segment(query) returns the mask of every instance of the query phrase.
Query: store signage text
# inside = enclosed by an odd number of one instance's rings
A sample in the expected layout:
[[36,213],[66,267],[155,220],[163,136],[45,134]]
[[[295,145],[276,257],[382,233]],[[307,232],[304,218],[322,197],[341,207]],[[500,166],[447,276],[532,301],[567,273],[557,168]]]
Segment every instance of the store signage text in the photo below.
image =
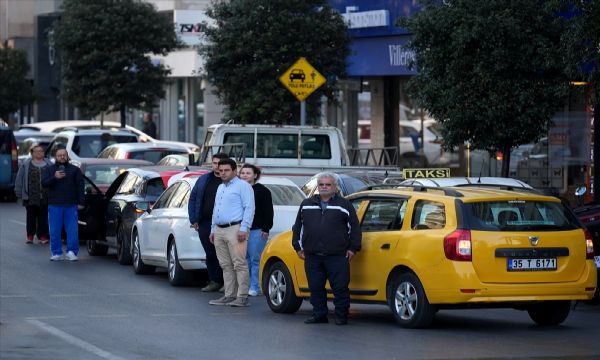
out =
[[390,66],[397,66],[408,67],[409,63],[415,60],[415,55],[414,51],[407,49],[402,45],[392,44],[388,45]]
[[380,27],[389,26],[389,10],[378,10],[358,12],[358,6],[347,6],[346,9],[346,13],[341,14],[344,19],[347,23],[349,29]]

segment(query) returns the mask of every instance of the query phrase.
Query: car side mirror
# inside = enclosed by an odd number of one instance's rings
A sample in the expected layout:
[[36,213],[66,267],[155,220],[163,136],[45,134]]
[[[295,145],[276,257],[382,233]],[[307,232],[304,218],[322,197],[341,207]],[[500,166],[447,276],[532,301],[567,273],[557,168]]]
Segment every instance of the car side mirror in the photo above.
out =
[[145,201],[141,201],[136,203],[136,213],[141,214],[145,212],[150,213],[151,211],[150,203]]
[[91,185],[89,185],[85,187],[85,194],[92,194],[92,191],[93,189]]
[[587,188],[585,186],[581,186],[577,188],[575,192],[575,196],[579,196],[578,197],[582,196],[587,192]]

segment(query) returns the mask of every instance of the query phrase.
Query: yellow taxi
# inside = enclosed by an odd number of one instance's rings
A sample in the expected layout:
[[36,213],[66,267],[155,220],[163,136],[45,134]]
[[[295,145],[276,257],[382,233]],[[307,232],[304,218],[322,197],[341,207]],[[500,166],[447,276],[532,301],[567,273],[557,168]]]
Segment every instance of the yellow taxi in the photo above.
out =
[[[365,303],[383,303],[389,306],[396,321],[405,328],[429,327],[437,310],[472,307],[509,307],[527,311],[534,322],[541,325],[558,325],[568,317],[571,300],[587,300],[593,297],[596,285],[596,272],[592,239],[569,209],[565,208],[559,199],[524,190],[520,191],[462,187],[458,188],[430,188],[419,186],[360,192],[348,197],[356,209],[362,232],[362,250],[351,260],[350,300]],[[271,310],[278,313],[294,313],[310,295],[303,262],[293,250],[290,230],[269,241],[260,260],[261,286]]]

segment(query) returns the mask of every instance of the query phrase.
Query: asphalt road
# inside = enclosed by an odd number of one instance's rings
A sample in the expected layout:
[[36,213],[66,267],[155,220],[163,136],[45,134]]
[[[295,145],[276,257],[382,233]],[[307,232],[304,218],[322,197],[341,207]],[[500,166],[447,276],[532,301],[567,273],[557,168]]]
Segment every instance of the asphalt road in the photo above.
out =
[[78,263],[50,262],[48,245],[25,245],[24,208],[17,204],[0,203],[0,359],[363,359],[600,359],[600,307],[578,303],[563,326],[548,328],[535,326],[525,312],[508,309],[440,311],[431,329],[421,330],[406,330],[396,326],[388,309],[378,305],[352,305],[349,326],[340,327],[333,324],[305,325],[302,321],[310,315],[310,306],[306,302],[295,315],[272,314],[263,298],[251,298],[251,306],[247,308],[214,307],[208,305],[208,301],[220,295],[201,293],[198,286],[179,288],[170,286],[164,272],[146,276],[135,275],[131,267],[118,264],[113,253],[105,257],[89,257],[83,248]]

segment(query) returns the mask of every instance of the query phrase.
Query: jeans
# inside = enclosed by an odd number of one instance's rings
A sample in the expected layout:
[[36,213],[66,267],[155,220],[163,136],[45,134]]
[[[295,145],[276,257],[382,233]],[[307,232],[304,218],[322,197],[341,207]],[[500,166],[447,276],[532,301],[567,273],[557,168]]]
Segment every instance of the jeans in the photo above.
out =
[[78,220],[77,205],[59,206],[61,205],[50,205],[48,206],[50,237],[51,251],[53,255],[60,255],[63,253],[62,248],[62,241],[61,236],[63,224],[65,228],[67,236],[67,251],[72,251],[76,256],[79,251],[78,224]]
[[210,242],[209,237],[211,229],[211,218],[201,221],[199,224],[198,232],[200,240],[205,252],[206,256],[206,263],[209,281],[213,281],[220,284],[224,284],[223,276],[223,272],[218,260],[214,244]]
[[266,244],[266,240],[261,239],[262,229],[250,230],[248,242],[247,255],[246,259],[248,263],[249,270],[250,276],[250,290],[254,291],[259,292],[260,288],[259,271],[259,265],[261,256]]
[[313,315],[316,317],[322,317],[327,316],[327,295],[325,287],[326,280],[329,280],[334,296],[335,314],[337,318],[347,318],[350,304],[350,294],[349,289],[350,271],[349,262],[345,255],[324,255],[306,254],[305,263],[305,270],[311,295],[310,302],[313,307]]

